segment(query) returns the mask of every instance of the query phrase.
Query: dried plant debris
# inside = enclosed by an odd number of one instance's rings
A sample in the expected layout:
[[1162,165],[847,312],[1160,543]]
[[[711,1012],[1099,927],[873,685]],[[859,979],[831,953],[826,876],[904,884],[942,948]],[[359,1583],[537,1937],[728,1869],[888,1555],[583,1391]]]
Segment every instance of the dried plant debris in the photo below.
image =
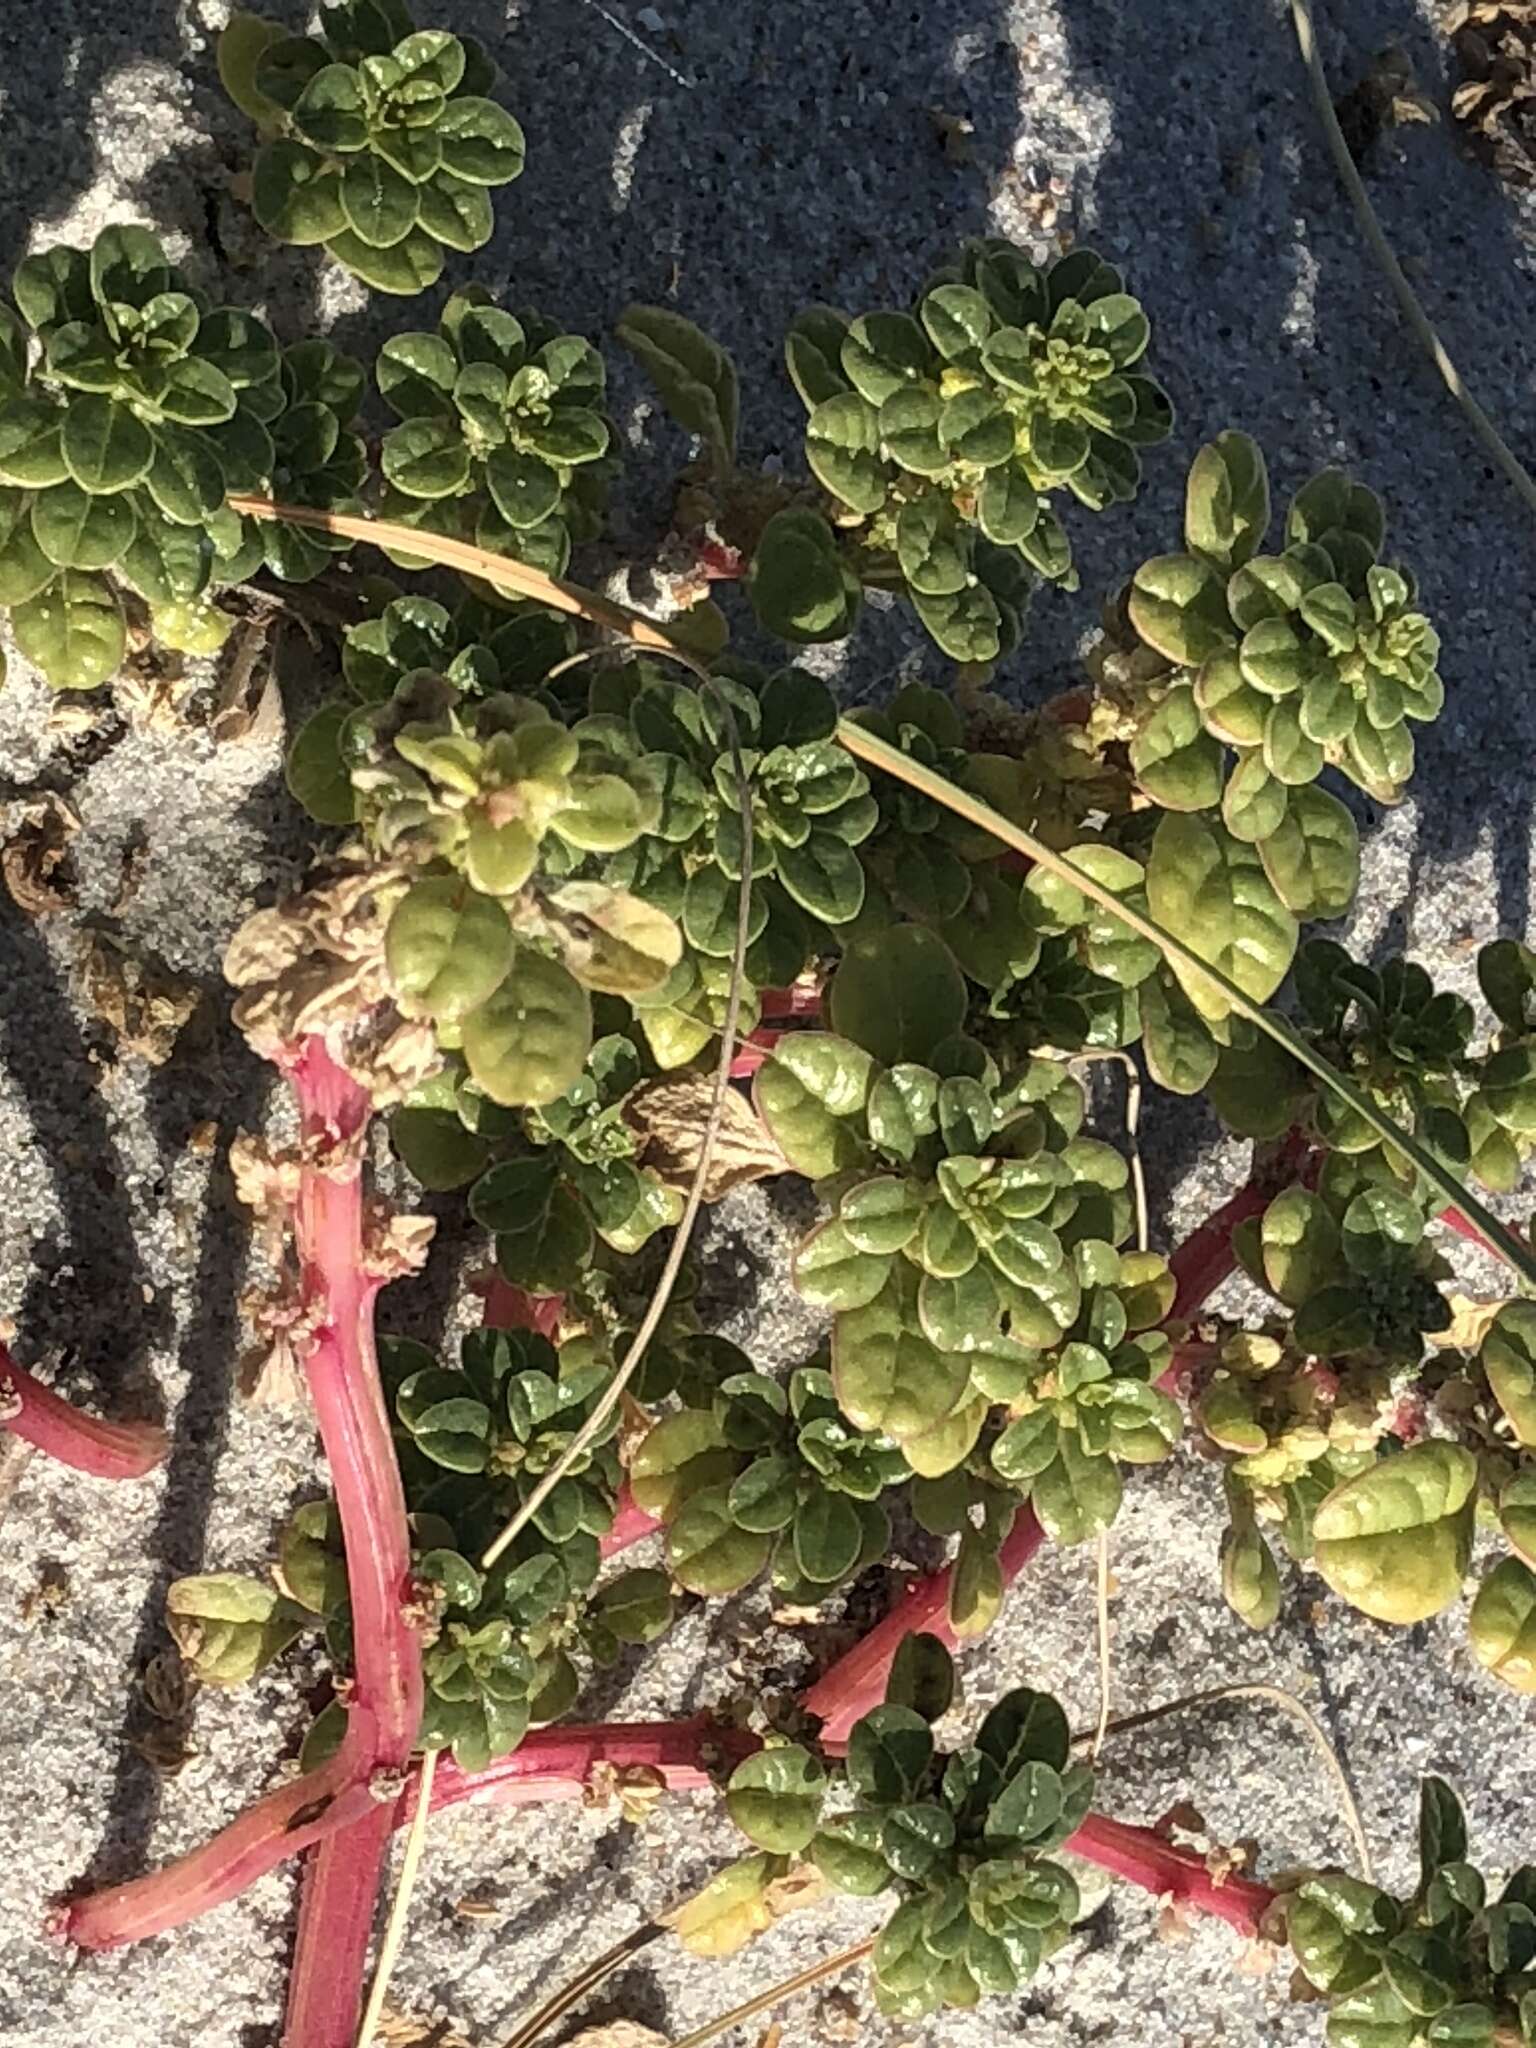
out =
[[1477,153],[1509,184],[1525,188],[1536,184],[1536,13],[1536,0],[1455,0],[1445,24],[1463,77],[1452,96],[1452,113]]
[[36,918],[71,910],[76,903],[77,883],[69,847],[82,826],[78,813],[65,799],[49,791],[21,807],[18,827],[0,850],[0,869],[12,899],[27,916]]
[[1362,78],[1335,103],[1335,112],[1355,164],[1364,169],[1372,169],[1376,147],[1385,131],[1404,126],[1433,124],[1439,117],[1434,104],[1418,86],[1408,55],[1400,45],[1391,45],[1379,52]]
[[[714,1075],[705,1073],[667,1077],[641,1085],[629,1095],[623,1106],[624,1119],[639,1139],[635,1163],[655,1173],[665,1186],[686,1193],[696,1173],[715,1089]],[[716,1202],[733,1187],[789,1171],[788,1162],[745,1096],[732,1089],[724,1093],[703,1193],[704,1202]]]
[[152,957],[133,954],[119,939],[102,931],[89,935],[83,967],[84,992],[94,1014],[111,1031],[120,1054],[141,1058],[155,1068],[167,1062],[182,1032],[203,999],[198,984],[178,976]]

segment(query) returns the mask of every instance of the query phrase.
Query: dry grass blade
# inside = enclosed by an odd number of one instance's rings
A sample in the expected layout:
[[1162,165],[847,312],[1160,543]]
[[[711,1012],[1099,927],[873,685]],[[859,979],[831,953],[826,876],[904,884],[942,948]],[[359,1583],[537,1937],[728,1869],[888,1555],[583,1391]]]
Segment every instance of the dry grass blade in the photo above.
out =
[[357,2036],[357,2048],[370,2048],[383,2009],[390,1979],[404,1940],[407,1918],[424,1848],[434,1774],[439,1751],[429,1748],[423,1754],[419,1775],[416,1804],[406,1842],[399,1879],[382,1940],[370,1991]]
[[770,1987],[766,1991],[720,2015],[671,2044],[671,2048],[701,2048],[733,2028],[758,2016],[783,2000],[838,1974],[873,1951],[877,1937],[872,1936]]
[[508,2038],[502,2048],[530,2048],[571,2009],[633,1956],[662,1936],[667,1930],[661,1921],[649,1921],[633,1930],[544,2001]]
[[[1294,1695],[1277,1686],[1254,1682],[1231,1684],[1203,1690],[1109,1722],[1103,1733],[1129,1732],[1194,1708],[1234,1700],[1252,1699],[1280,1708],[1304,1730],[1336,1789],[1339,1808],[1353,1841],[1361,1877],[1374,1884],[1373,1858],[1355,1797],[1339,1756],[1317,1717]],[[1090,1729],[1074,1733],[1073,1743],[1096,1742],[1101,1731]]]
[[1067,882],[1171,960],[1178,960],[1220,991],[1229,1008],[1268,1035],[1355,1112],[1379,1136],[1402,1152],[1443,1198],[1477,1226],[1529,1287],[1536,1287],[1536,1254],[1489,1211],[1456,1177],[1276,1013],[1254,1001],[1183,939],[1119,898],[1093,876],[994,809],[853,722],[839,721],[838,738],[853,755],[917,790]]

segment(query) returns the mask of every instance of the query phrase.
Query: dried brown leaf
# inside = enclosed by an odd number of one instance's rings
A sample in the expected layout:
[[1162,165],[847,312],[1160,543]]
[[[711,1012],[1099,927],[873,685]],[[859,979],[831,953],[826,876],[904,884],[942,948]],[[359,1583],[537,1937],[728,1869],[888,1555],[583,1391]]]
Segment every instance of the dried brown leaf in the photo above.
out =
[[[653,1172],[667,1187],[686,1193],[696,1171],[715,1087],[713,1074],[683,1074],[641,1084],[626,1098],[622,1114],[639,1141],[635,1163]],[[787,1172],[788,1162],[755,1113],[748,1099],[736,1089],[726,1090],[703,1193],[705,1202],[716,1202],[733,1187]]]
[[22,808],[20,825],[0,851],[0,869],[12,899],[27,916],[40,917],[72,909],[77,899],[77,883],[70,857],[70,843],[80,829],[79,815],[65,799],[49,791]]
[[202,1001],[198,985],[174,974],[154,958],[136,956],[112,935],[92,933],[83,965],[84,990],[91,1009],[115,1036],[121,1052],[144,1059],[150,1066],[162,1066],[170,1056],[181,1032]]

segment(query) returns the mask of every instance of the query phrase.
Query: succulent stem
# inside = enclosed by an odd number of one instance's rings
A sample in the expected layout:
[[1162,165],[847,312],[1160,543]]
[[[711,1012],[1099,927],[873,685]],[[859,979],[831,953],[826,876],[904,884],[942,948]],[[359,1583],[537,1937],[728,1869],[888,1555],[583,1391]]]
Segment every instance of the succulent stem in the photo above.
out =
[[168,1443],[164,1429],[144,1421],[116,1423],[90,1416],[73,1407],[17,1364],[4,1344],[0,1342],[0,1427],[69,1467],[100,1479],[127,1480],[143,1477],[163,1461]]

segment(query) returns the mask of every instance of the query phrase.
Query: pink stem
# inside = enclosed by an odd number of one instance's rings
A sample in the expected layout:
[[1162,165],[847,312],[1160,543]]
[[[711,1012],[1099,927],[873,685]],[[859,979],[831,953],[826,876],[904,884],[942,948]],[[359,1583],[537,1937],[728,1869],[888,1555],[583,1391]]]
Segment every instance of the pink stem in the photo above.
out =
[[87,1415],[64,1400],[14,1361],[7,1347],[0,1342],[0,1427],[69,1467],[100,1479],[124,1480],[141,1478],[165,1460],[168,1439],[165,1430],[149,1422],[116,1423]]
[[[353,1709],[343,1747],[322,1767],[273,1791],[199,1849],[149,1875],[72,1903],[57,1916],[56,1929],[79,1945],[94,1950],[121,1946],[174,1928],[239,1895],[253,1883],[304,1849],[319,1847],[305,1890],[303,1923],[319,1925],[313,1898],[325,1899],[324,1930],[335,1945],[327,1952],[338,1977],[343,1949],[351,1966],[356,1928],[371,1926],[375,1893],[365,1885],[341,1882],[349,1862],[373,1870],[393,1827],[405,1824],[414,1808],[415,1770],[395,1797],[379,1797],[359,1778],[358,1757],[372,1754],[375,1735],[361,1711]],[[563,1726],[533,1731],[517,1750],[478,1773],[466,1773],[445,1756],[435,1772],[432,1811],[462,1803],[501,1804],[581,1797],[597,1764],[658,1770],[671,1790],[704,1787],[721,1765],[730,1766],[760,1746],[757,1736],[696,1716],[681,1722]]]
[[1448,1207],[1439,1213],[1438,1220],[1446,1225],[1453,1232],[1503,1262],[1507,1262],[1507,1254],[1456,1207]]
[[661,1527],[660,1520],[634,1502],[627,1481],[620,1491],[616,1504],[613,1524],[601,1540],[600,1549],[604,1559],[616,1555],[642,1541]]
[[1221,1919],[1250,1938],[1256,1938],[1277,1894],[1263,1884],[1234,1874],[1218,1879],[1197,1852],[1179,1848],[1151,1830],[1092,1813],[1064,1845],[1065,1850],[1159,1896],[1166,1896]]
[[499,1273],[493,1273],[487,1284],[482,1321],[487,1328],[527,1328],[553,1340],[557,1334],[565,1303],[564,1294],[535,1295],[506,1281]]
[[[929,1632],[952,1648],[959,1641],[947,1621],[953,1564],[934,1573],[908,1580],[890,1613],[806,1690],[800,1704],[823,1721],[819,1740],[834,1747],[845,1742],[854,1722],[884,1698],[886,1682],[896,1653],[908,1633]],[[1031,1505],[1022,1506],[998,1556],[1005,1588],[1033,1558],[1045,1536]]]
[[57,1916],[57,1930],[82,1947],[94,1950],[123,1946],[178,1926],[232,1899],[273,1868],[338,1829],[379,1809],[361,1776],[374,1752],[375,1732],[366,1711],[353,1708],[343,1744],[325,1765],[268,1793],[203,1846],[157,1871],[73,1902]]
[[[306,1368],[342,1525],[353,1629],[355,1674],[349,1702],[349,1731],[360,1707],[373,1731],[372,1755],[352,1755],[352,1782],[406,1768],[419,1730],[424,1699],[420,1647],[405,1613],[411,1558],[405,1500],[376,1358],[372,1312],[381,1281],[364,1269],[360,1141],[371,1111],[367,1095],[333,1059],[320,1039],[310,1038],[292,1068],[306,1148],[335,1152],[339,1165],[309,1164],[302,1175],[296,1211],[296,1233],[307,1299],[321,1306],[324,1319]],[[289,2048],[350,2048],[357,2024],[368,1937],[387,1852],[389,1830],[370,1815],[348,1831],[347,1846],[317,1860],[305,1887],[284,2037]]]

